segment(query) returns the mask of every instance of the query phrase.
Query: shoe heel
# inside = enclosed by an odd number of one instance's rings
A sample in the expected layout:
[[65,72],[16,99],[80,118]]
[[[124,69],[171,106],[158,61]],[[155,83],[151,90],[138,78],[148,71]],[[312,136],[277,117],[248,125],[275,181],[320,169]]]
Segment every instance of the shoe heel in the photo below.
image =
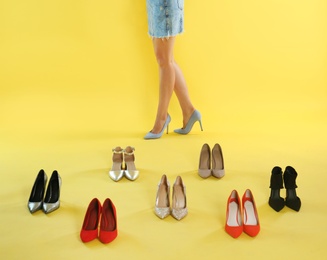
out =
[[201,131],[203,131],[202,122],[201,118],[199,121]]

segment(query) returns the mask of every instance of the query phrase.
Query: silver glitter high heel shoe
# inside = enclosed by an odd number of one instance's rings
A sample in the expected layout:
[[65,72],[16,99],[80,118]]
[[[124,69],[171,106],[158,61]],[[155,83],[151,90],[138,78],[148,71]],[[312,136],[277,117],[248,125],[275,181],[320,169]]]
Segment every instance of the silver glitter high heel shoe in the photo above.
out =
[[155,213],[159,218],[163,219],[169,215],[170,213],[170,205],[169,198],[170,186],[168,181],[166,175],[163,175],[160,182],[159,181],[158,188],[156,197],[155,208]]
[[44,171],[45,170],[41,169],[38,174],[34,183],[28,202],[28,208],[31,213],[33,213],[41,209],[42,207],[43,200],[45,191],[45,188],[47,180],[47,176]]
[[116,148],[112,149],[113,154],[112,158],[113,164],[111,169],[109,172],[109,176],[111,179],[115,181],[119,181],[124,175],[123,164],[122,166],[123,160],[123,154],[124,150],[121,147],[117,146]]
[[137,179],[139,175],[139,171],[136,169],[134,161],[135,161],[135,157],[134,154],[135,148],[128,145],[124,151],[124,155],[125,167],[124,173],[127,179],[133,181]]
[[60,191],[61,185],[62,183],[61,178],[57,171],[53,171],[53,172],[49,181],[45,197],[43,203],[43,209],[44,213],[49,213],[59,208],[60,204]]
[[186,216],[188,212],[187,206],[186,193],[186,189],[180,176],[178,176],[173,186],[172,205],[172,216],[178,220],[180,220]]

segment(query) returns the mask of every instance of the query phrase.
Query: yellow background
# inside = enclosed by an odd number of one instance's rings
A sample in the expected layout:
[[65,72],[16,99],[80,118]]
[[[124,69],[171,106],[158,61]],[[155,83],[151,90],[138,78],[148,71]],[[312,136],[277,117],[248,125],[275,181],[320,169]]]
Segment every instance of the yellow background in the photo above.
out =
[[[323,0],[260,0],[185,1],[185,33],[176,39],[175,56],[184,73],[194,105],[202,112],[204,132],[196,125],[188,136],[178,136],[171,131],[181,126],[182,118],[177,99],[173,97],[169,110],[172,120],[169,133],[158,140],[143,141],[144,134],[151,129],[156,112],[158,92],[158,71],[147,29],[145,0],[47,1],[0,0],[0,177],[1,219],[0,257],[10,259],[88,259],[97,257],[115,259],[228,259],[274,259],[307,258],[324,259],[326,255],[327,223],[326,185],[327,181],[327,121],[327,2]],[[84,244],[78,239],[87,205],[95,196],[103,202],[109,196],[117,206],[119,235],[114,242],[104,246],[97,240]],[[226,201],[231,191],[236,188],[242,197],[245,188],[251,188],[256,200],[262,229],[255,239],[243,234],[236,240],[224,232]],[[189,215],[179,222],[170,217],[162,221],[153,214],[157,184],[165,172],[172,185],[177,175],[181,175],[187,188]],[[270,171],[276,165],[284,167],[291,165],[298,171],[297,192],[303,204],[299,213],[286,208],[278,213],[268,207]],[[52,170],[57,169],[63,180],[60,209],[48,215],[38,212],[32,215],[28,212],[27,203],[35,177],[42,167],[50,177]],[[124,179],[117,183],[110,180],[107,173],[111,166],[111,149],[117,146],[135,145],[136,166],[140,171],[140,177],[134,183]],[[226,176],[220,180],[212,178],[204,180],[197,175],[199,153],[203,143],[221,143],[225,160]]]

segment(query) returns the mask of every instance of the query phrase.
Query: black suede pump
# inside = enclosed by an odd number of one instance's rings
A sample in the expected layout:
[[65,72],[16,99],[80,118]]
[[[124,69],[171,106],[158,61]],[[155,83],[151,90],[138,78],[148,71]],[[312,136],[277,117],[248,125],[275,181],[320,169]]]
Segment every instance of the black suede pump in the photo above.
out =
[[299,197],[297,197],[296,191],[295,189],[297,188],[296,181],[297,175],[298,175],[294,168],[290,166],[288,166],[285,168],[284,177],[284,182],[286,190],[286,206],[296,211],[299,211],[301,207],[301,201]]
[[269,199],[269,204],[274,210],[278,212],[282,209],[284,208],[285,204],[284,198],[280,197],[280,189],[284,188],[283,187],[283,181],[282,170],[280,167],[276,166],[272,169],[271,179],[270,177],[270,183],[271,193]]

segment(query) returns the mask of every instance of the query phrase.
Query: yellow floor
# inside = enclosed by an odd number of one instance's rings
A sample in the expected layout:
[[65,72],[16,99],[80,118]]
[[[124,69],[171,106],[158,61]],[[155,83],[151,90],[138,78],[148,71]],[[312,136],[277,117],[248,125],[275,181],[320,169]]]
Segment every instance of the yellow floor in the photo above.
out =
[[[202,113],[204,132],[196,123],[190,135],[180,136],[171,131],[181,126],[182,119],[177,99],[173,96],[169,111],[172,118],[168,134],[157,140],[143,141],[144,134],[151,129],[155,115],[158,91],[158,72],[150,40],[147,36],[145,2],[131,0],[86,2],[61,0],[49,3],[19,0],[2,2],[0,10],[0,200],[0,231],[0,259],[88,259],[93,258],[130,259],[326,259],[327,217],[326,185],[327,181],[327,50],[326,1],[320,0],[300,3],[294,0],[280,1],[210,1],[205,5],[200,1],[185,1],[185,33],[176,40],[175,57],[185,73],[193,103]],[[96,196],[101,202],[110,197],[117,208],[119,236],[112,243],[105,245],[97,240],[85,244],[80,241],[79,234],[88,204]],[[241,196],[247,188],[252,190],[257,204],[261,227],[258,237],[252,238],[244,234],[235,240],[224,231],[227,198],[235,188]],[[268,206],[270,176],[272,168],[277,165],[283,168],[290,164],[298,171],[297,192],[303,203],[299,213],[285,207],[279,214]],[[157,186],[162,174],[166,174],[172,185],[179,174],[186,185],[189,215],[179,222],[171,217],[161,220],[153,214]],[[49,177],[54,169],[62,176],[61,204],[58,210],[47,215],[41,212],[29,214],[27,203],[36,175],[42,167]],[[140,170],[140,176],[134,183],[124,179],[115,184],[107,175],[112,165],[112,147],[135,146],[136,167]],[[201,179],[197,173],[200,150],[204,143],[221,145],[225,160],[226,176],[222,179]]]

